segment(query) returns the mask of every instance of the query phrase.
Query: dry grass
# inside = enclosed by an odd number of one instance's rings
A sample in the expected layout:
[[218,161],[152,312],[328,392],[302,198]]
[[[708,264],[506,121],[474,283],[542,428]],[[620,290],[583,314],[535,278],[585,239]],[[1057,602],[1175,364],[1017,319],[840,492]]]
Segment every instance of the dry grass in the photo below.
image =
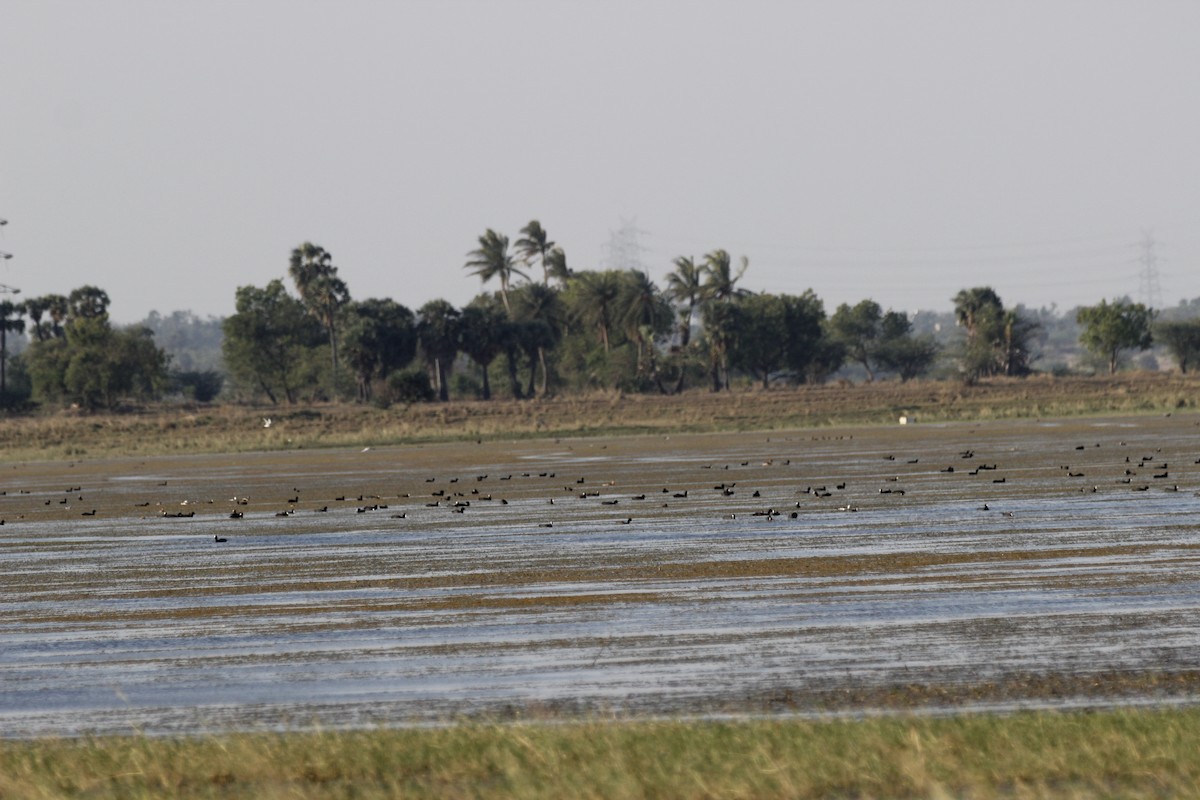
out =
[[[374,445],[480,439],[736,430],[776,430],[838,425],[892,423],[902,414],[924,421],[972,420],[1160,412],[1195,407],[1200,379],[1161,373],[1139,373],[1113,378],[1058,378],[998,379],[971,386],[945,381],[883,382],[871,385],[834,384],[714,394],[700,389],[671,397],[604,393],[529,401],[455,402],[378,409],[341,403],[311,407],[181,406],[117,414],[88,415],[67,411],[32,417],[0,418],[0,449],[14,459],[95,457],[114,454],[137,455]],[[262,431],[262,418],[271,417],[272,428]]]
[[1090,712],[1086,713],[1020,713],[1011,715],[816,721],[778,720],[727,722],[644,721],[623,723],[592,722],[564,725],[520,724],[470,724],[444,728],[161,739],[142,737],[0,743],[0,797],[175,798],[486,798],[577,798],[1060,797],[1200,797],[1200,710]]

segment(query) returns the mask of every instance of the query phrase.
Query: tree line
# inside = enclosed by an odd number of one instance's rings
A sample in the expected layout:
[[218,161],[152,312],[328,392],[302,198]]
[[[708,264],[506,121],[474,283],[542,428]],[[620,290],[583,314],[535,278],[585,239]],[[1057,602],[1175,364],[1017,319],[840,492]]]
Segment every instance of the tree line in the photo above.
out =
[[564,254],[536,219],[523,228],[517,241],[488,228],[462,266],[496,291],[484,291],[460,309],[440,298],[412,310],[389,298],[353,299],[328,250],[309,242],[292,251],[288,272],[295,294],[279,278],[264,287],[244,286],[237,289],[235,313],[225,320],[223,349],[227,371],[237,389],[278,403],[352,395],[362,402],[469,396],[489,399],[498,391],[516,399],[565,391],[604,389],[672,394],[697,385],[725,392],[739,374],[766,386],[773,382],[820,382],[852,358],[870,371],[891,370],[905,380],[925,373],[939,352],[931,337],[913,335],[908,317],[868,301],[826,315],[822,301],[810,290],[798,295],[750,292],[741,285],[749,263],[717,248],[700,258],[678,257],[662,288],[642,269],[572,270]]
[[[972,382],[989,376],[1030,374],[1046,333],[1042,320],[1021,307],[1008,309],[990,286],[963,289],[954,296],[954,321],[963,334],[949,347],[928,331],[915,331],[912,317],[867,299],[826,312],[822,300],[810,289],[800,294],[752,292],[742,284],[750,263],[722,249],[674,259],[661,287],[642,269],[575,270],[536,219],[514,240],[492,229],[485,230],[462,264],[486,289],[461,308],[439,298],[412,310],[391,298],[355,299],[326,248],[307,241],[291,251],[286,274],[262,287],[244,285],[235,290],[235,312],[221,321],[223,370],[171,371],[168,358],[145,325],[114,328],[108,318],[108,296],[90,285],[69,293],[0,303],[0,332],[25,333],[29,343],[9,369],[28,399],[98,408],[179,391],[208,400],[224,388],[227,396],[281,403],[352,398],[379,404],[502,395],[517,398],[599,389],[672,394],[696,387],[725,392],[738,382],[815,384],[850,366],[868,382],[887,374],[904,381],[938,371]],[[1156,311],[1124,298],[1078,309],[1079,342],[1113,373],[1126,353],[1148,348],[1157,335],[1186,372],[1200,356],[1200,320],[1156,320]],[[0,368],[0,396],[14,397]]]

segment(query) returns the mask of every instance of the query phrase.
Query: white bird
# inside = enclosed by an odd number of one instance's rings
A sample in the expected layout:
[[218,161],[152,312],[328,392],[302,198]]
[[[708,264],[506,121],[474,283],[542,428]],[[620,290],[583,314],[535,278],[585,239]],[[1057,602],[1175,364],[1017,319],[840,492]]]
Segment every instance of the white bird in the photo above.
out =
[[263,418],[263,428],[270,428],[272,424],[272,418]]

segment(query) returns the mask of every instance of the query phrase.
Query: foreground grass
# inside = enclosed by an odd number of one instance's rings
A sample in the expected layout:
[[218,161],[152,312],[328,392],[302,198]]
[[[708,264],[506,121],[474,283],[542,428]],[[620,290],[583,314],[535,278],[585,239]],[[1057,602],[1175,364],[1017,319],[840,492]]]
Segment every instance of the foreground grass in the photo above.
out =
[[1200,789],[1200,709],[1088,712],[818,721],[660,722],[480,725],[335,733],[240,734],[208,738],[158,739],[144,737],[0,742],[0,797],[183,798],[436,797],[593,797],[636,798],[753,797],[1197,797]]

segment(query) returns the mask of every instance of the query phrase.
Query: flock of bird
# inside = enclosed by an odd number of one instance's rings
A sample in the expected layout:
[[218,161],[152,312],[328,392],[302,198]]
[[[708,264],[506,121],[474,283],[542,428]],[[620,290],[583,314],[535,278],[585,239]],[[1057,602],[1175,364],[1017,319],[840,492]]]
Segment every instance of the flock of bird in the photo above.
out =
[[[466,514],[483,506],[508,507],[510,496],[519,505],[521,518],[545,528],[554,527],[555,517],[546,510],[535,516],[530,507],[539,501],[554,508],[559,519],[578,517],[578,504],[595,505],[597,511],[621,510],[627,512],[605,520],[615,524],[633,524],[633,509],[647,517],[684,507],[696,513],[713,512],[725,517],[797,518],[803,509],[854,512],[912,500],[914,492],[923,493],[947,480],[976,479],[978,495],[989,494],[974,510],[1014,516],[1014,511],[1002,509],[1004,499],[1027,494],[1033,484],[1041,485],[1039,491],[1101,492],[1104,485],[1143,493],[1154,487],[1170,492],[1180,492],[1177,473],[1157,448],[1152,453],[1100,458],[1081,452],[1098,446],[1076,445],[1071,463],[1029,463],[1027,457],[1007,471],[995,458],[978,458],[973,447],[942,456],[931,468],[918,457],[897,458],[894,454],[859,455],[840,477],[801,486],[794,474],[812,469],[799,458],[746,460],[725,465],[703,464],[698,469],[726,472],[750,468],[744,479],[703,480],[702,473],[682,475],[678,467],[668,474],[678,485],[657,485],[621,491],[615,478],[597,481],[586,476],[572,477],[565,482],[553,471],[424,478],[425,487],[385,495],[381,493],[340,494],[313,500],[296,486],[279,508],[237,494],[225,500],[142,501],[133,505],[136,514],[176,519],[223,514],[233,520],[272,516],[283,519],[297,514],[353,511],[358,514],[387,512],[390,519],[405,520],[411,515]],[[48,497],[40,502],[65,514],[85,501],[83,486],[68,486],[60,497]],[[0,490],[0,508],[10,512],[16,507],[7,491]],[[12,522],[36,518],[31,508],[7,516]],[[77,513],[84,517],[96,517],[98,508],[89,506]],[[1106,479],[1104,484],[1085,481],[1089,473]],[[576,503],[575,511],[562,510],[563,502]],[[984,485],[1005,486],[1003,490],[984,491]],[[213,541],[223,543],[229,538],[218,534]],[[29,490],[18,490],[16,497],[29,494]]]

